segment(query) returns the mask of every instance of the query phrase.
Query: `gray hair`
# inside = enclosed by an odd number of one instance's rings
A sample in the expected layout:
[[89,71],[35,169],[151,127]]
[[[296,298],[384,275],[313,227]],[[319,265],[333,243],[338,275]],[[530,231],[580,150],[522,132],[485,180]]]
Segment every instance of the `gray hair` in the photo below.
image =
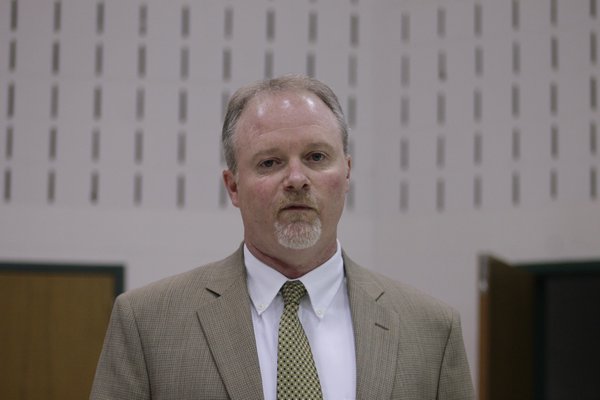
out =
[[222,142],[223,150],[227,166],[233,173],[237,173],[237,163],[235,153],[234,135],[237,123],[245,108],[249,101],[261,93],[273,93],[287,91],[307,91],[319,97],[334,115],[339,125],[343,146],[344,153],[348,155],[348,127],[340,104],[337,97],[330,87],[323,83],[313,78],[303,75],[289,74],[277,78],[259,81],[243,87],[237,90],[229,100],[222,130]]

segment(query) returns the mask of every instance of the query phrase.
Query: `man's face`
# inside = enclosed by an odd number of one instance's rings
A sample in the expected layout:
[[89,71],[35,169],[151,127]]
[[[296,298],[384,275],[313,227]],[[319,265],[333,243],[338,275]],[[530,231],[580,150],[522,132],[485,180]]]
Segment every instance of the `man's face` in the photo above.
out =
[[244,235],[246,243],[267,254],[274,254],[291,249],[314,249],[318,252],[336,245],[337,225],[341,215],[349,185],[350,159],[344,155],[340,130],[334,115],[318,97],[308,92],[285,92],[260,94],[249,102],[237,123],[234,142],[238,170],[235,175],[228,171],[223,174],[233,205],[240,208],[244,226]]

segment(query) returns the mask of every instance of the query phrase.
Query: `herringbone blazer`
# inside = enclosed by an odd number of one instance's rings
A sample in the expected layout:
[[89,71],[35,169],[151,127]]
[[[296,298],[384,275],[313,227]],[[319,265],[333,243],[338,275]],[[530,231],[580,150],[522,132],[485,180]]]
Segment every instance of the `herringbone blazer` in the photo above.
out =
[[[116,299],[94,381],[91,399],[162,399],[229,399],[250,400],[263,398],[259,364],[254,337],[242,248],[228,258],[123,294]],[[358,266],[343,253],[356,346],[357,399],[448,400],[471,400],[474,395],[457,312],[442,303],[407,286]]]

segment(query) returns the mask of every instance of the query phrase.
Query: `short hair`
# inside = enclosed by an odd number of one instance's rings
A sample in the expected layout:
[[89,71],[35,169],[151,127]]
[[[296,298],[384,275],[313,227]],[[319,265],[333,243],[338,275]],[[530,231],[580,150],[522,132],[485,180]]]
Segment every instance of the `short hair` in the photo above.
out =
[[276,78],[258,81],[238,89],[229,100],[226,114],[224,120],[222,131],[222,145],[224,154],[228,169],[235,173],[237,170],[237,162],[235,153],[234,138],[237,123],[245,108],[248,103],[259,94],[264,93],[274,93],[288,91],[306,91],[315,95],[323,101],[325,105],[329,108],[335,117],[339,126],[343,147],[344,154],[348,154],[348,127],[341,106],[337,97],[331,88],[319,80],[304,75],[288,74]]

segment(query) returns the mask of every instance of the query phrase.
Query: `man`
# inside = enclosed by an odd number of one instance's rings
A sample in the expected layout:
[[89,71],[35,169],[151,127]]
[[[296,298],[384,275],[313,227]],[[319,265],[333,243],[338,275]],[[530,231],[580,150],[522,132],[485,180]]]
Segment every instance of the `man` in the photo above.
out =
[[[123,294],[117,299],[96,374],[91,397],[95,399],[280,399],[287,398],[457,400],[474,399],[458,315],[454,310],[417,291],[358,266],[341,249],[336,233],[349,185],[351,160],[347,152],[347,125],[335,94],[325,84],[307,77],[290,75],[241,88],[231,98],[223,128],[223,144],[228,166],[222,177],[233,205],[240,209],[244,230],[244,244],[228,258]],[[289,300],[289,288],[298,289],[300,300]]]

